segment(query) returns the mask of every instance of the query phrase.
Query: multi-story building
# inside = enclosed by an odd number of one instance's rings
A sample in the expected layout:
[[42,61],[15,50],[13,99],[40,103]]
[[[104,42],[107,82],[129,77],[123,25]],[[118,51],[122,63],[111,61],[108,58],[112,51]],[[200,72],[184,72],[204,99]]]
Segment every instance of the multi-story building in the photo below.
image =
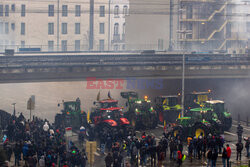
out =
[[[113,38],[111,34],[111,24],[113,17],[111,0],[74,0],[70,1],[62,0],[40,1],[24,0],[26,1],[10,0],[7,0],[0,2],[0,52],[7,48],[12,48],[18,50],[21,48],[39,48],[43,51],[74,51],[97,50],[107,50],[112,49],[111,45]],[[123,17],[119,18],[123,21],[125,21]]]
[[247,21],[247,12],[250,8],[246,6],[246,2],[237,2],[237,4],[231,1],[221,0],[180,0],[180,16],[179,20],[180,28],[178,32],[179,34],[179,44],[180,48],[190,51],[217,51],[226,50],[228,51],[233,50],[237,52],[243,48],[247,47],[247,41],[249,37],[250,33],[249,28],[250,30],[250,22]]

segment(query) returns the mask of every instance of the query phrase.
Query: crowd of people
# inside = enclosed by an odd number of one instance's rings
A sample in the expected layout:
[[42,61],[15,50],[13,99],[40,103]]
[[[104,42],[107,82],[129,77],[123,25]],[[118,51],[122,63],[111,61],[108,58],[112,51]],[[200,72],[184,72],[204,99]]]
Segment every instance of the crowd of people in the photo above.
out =
[[[139,166],[145,166],[150,164],[152,166],[161,166],[165,163],[170,162],[176,162],[180,167],[187,156],[191,164],[194,159],[199,160],[206,158],[207,167],[216,167],[218,156],[221,153],[221,161],[224,167],[229,167],[232,151],[229,144],[225,144],[225,139],[221,136],[215,136],[209,135],[206,139],[202,134],[197,137],[188,137],[186,141],[181,140],[180,136],[174,136],[173,134],[169,134],[163,133],[163,136],[159,142],[156,142],[155,136],[144,133],[138,138],[135,134],[131,133],[125,138],[121,140],[115,140],[110,133],[101,136],[106,136],[106,140],[102,146],[102,151],[105,146],[108,153],[105,158],[106,167],[112,167],[130,166],[134,167]],[[244,148],[243,143],[239,142],[236,144],[237,160],[241,160],[241,154]],[[246,138],[245,141],[246,156],[249,157],[249,144],[250,138]],[[188,146],[187,147],[188,154],[186,156],[184,151],[183,153],[184,146]]]
[[81,150],[77,148],[73,142],[67,144],[64,136],[64,129],[57,129],[46,120],[35,118],[31,121],[25,119],[22,114],[17,118],[13,117],[6,122],[6,131],[4,131],[4,135],[2,143],[2,148],[0,152],[0,166],[8,166],[8,164],[11,160],[11,156],[14,155],[14,160],[15,166],[21,166],[34,167],[38,166],[43,167],[56,167],[54,166],[71,167],[78,166],[85,167],[86,165],[87,157],[84,149]]
[[[138,137],[134,131],[127,131],[126,135],[121,131],[102,131],[98,138],[90,137],[95,135],[89,134],[89,139],[94,140],[98,140],[100,147],[100,151],[105,160],[106,167],[129,167],[146,166],[150,164],[152,166],[164,166],[164,164],[171,162],[181,166],[184,160],[192,162],[202,159],[206,161],[208,167],[215,167],[217,163],[218,154],[221,154],[221,161],[224,167],[229,167],[232,151],[229,145],[227,144],[222,136],[215,136],[209,135],[205,137],[201,134],[196,137],[188,137],[185,142],[181,137],[170,132],[163,133],[162,138],[158,141],[154,135],[143,133]],[[2,151],[0,150],[0,166],[7,166],[6,161],[10,162],[13,155],[15,166],[23,166],[34,167],[38,166],[43,167],[52,167],[57,166],[68,167],[72,167],[76,166],[85,167],[88,159],[84,148],[79,148],[71,141],[67,143],[64,134],[66,129],[57,129],[46,120],[35,118],[31,121],[25,119],[22,114],[17,118],[11,117],[6,123],[2,144]],[[237,160],[241,160],[242,151],[245,147],[247,154],[246,156],[249,157],[249,138],[245,138],[245,146],[242,142],[238,142],[236,145]],[[84,127],[81,126],[78,140],[83,146],[85,135],[81,131],[84,131]],[[188,154],[186,155],[186,151],[183,151],[186,146]]]

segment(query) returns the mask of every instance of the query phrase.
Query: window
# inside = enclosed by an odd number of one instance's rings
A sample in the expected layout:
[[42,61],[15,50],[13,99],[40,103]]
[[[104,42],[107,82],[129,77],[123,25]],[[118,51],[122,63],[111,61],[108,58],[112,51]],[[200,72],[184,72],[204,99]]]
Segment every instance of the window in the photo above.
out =
[[25,48],[25,41],[21,41],[21,48]]
[[187,19],[192,19],[193,14],[192,5],[188,5],[187,7],[186,16]]
[[[193,30],[193,24],[192,23],[188,23],[187,26],[187,30],[191,30],[189,31]],[[186,39],[192,39],[192,33],[191,32],[187,34],[186,35]]]
[[75,34],[80,34],[80,23],[75,23]]
[[5,5],[5,16],[9,16],[9,5]]
[[15,12],[15,4],[12,4],[11,7],[11,11],[14,12]]
[[118,16],[119,12],[119,6],[117,4],[114,9],[114,16],[116,17],[120,17]]
[[0,40],[0,49],[1,51],[4,47],[3,46],[3,40]]
[[9,32],[9,23],[7,22],[5,22],[5,34],[8,34]]
[[54,23],[48,23],[48,35],[53,35],[54,33]]
[[81,15],[81,6],[80,5],[76,5],[75,8],[75,15],[76,17],[80,17]]
[[119,50],[119,45],[115,44],[117,45],[114,45],[114,50],[117,51]]
[[114,34],[117,35],[119,34],[119,24],[117,23],[115,23],[114,28]]
[[48,41],[48,51],[54,51],[54,41]]
[[128,15],[128,6],[124,6],[123,9],[123,14],[124,16]]
[[100,34],[104,34],[105,33],[105,29],[104,25],[106,25],[104,23],[100,23],[99,26],[99,32]]
[[3,22],[0,22],[0,34],[3,34],[3,30],[4,30],[3,26]]
[[62,40],[61,43],[61,50],[63,51],[67,51],[67,40]]
[[13,32],[15,29],[15,23],[11,23],[11,28]]
[[246,25],[247,26],[246,29],[247,32],[250,33],[250,22],[247,22]]
[[49,5],[48,8],[48,16],[54,16],[54,5]]
[[25,35],[25,23],[21,23],[21,35]]
[[105,17],[105,6],[100,6],[100,17]]
[[67,23],[62,23],[62,34],[67,34]]
[[102,39],[103,40],[99,40],[99,50],[102,51],[104,50],[104,40]]
[[66,5],[62,5],[62,15],[63,17],[67,17],[68,13],[68,6]]
[[125,34],[125,30],[126,24],[124,22],[123,27],[123,32],[122,30],[123,34]]
[[0,16],[3,16],[3,5],[0,5]]
[[21,16],[24,17],[25,15],[26,10],[25,12],[26,9],[24,8],[26,8],[24,4],[22,4],[21,7]]
[[75,51],[80,51],[80,40],[75,40]]

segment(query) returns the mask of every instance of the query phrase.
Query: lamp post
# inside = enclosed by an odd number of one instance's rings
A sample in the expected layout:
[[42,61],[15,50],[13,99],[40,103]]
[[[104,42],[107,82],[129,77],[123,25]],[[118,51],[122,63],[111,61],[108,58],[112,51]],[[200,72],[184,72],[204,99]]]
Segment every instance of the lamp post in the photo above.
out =
[[182,61],[182,96],[181,101],[182,109],[181,116],[184,117],[184,100],[185,86],[185,55],[183,52]]
[[[181,112],[181,116],[184,117],[184,107],[185,95],[184,97],[185,91],[185,47],[183,46],[182,61],[182,93],[181,104],[182,108]],[[192,34],[192,30],[178,30],[177,33],[185,34],[183,35],[186,36],[186,34]],[[186,39],[185,36],[184,39]]]

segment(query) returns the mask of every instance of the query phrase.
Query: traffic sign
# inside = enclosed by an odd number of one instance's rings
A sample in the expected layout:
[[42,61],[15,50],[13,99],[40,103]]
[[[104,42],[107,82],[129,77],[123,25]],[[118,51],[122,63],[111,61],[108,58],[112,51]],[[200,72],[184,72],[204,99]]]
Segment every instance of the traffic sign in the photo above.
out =
[[35,108],[35,97],[33,94],[29,99],[27,103],[27,110],[34,110]]

